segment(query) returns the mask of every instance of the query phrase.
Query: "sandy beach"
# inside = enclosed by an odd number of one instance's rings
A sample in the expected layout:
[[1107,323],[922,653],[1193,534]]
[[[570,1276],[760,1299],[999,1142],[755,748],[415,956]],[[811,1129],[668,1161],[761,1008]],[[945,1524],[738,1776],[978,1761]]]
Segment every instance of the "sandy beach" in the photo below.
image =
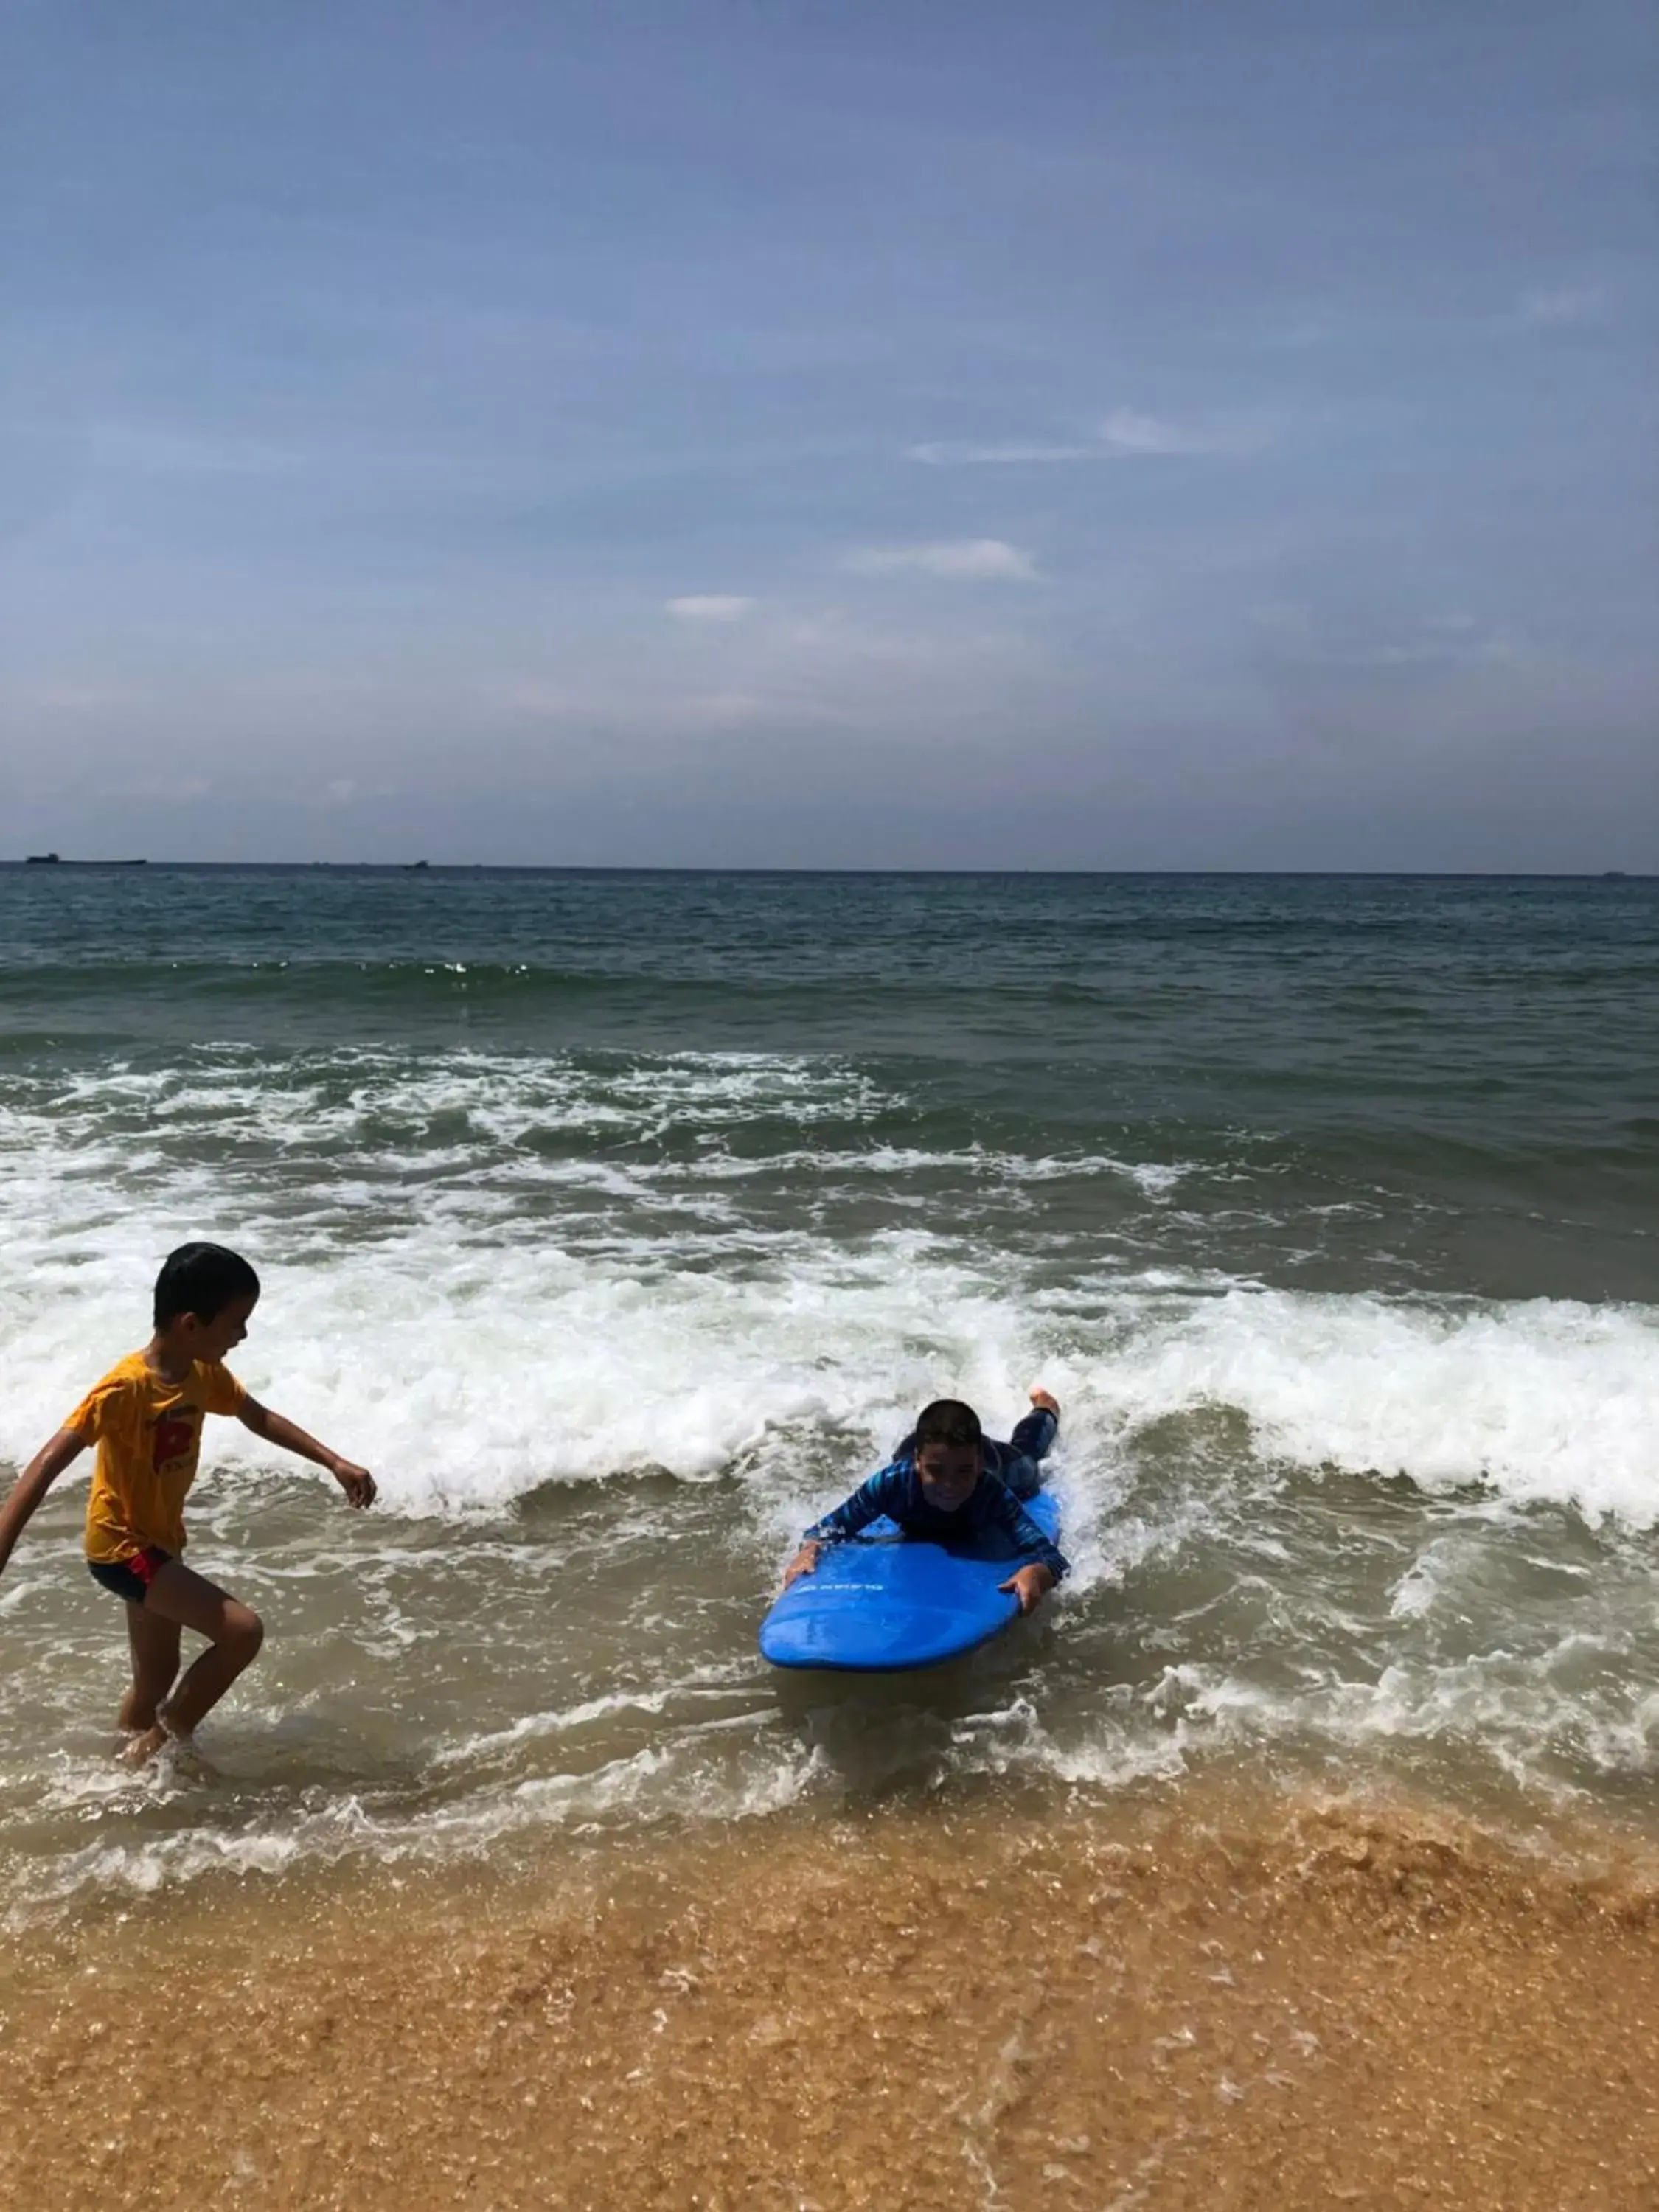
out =
[[827,1826],[782,1817],[732,1832],[568,1849],[532,1875],[499,1880],[486,1869],[216,1884],[95,1909],[15,1942],[2,1977],[6,2202],[21,2206],[445,2207],[697,2208],[697,2212],[955,2212],[957,2207],[1282,2207],[1640,2208],[1659,2188],[1659,1868],[1626,1848],[1618,1864],[1540,1856],[1422,1813],[1199,1793],[1191,1787],[1106,1806],[1047,1795],[953,1810],[905,1805]]

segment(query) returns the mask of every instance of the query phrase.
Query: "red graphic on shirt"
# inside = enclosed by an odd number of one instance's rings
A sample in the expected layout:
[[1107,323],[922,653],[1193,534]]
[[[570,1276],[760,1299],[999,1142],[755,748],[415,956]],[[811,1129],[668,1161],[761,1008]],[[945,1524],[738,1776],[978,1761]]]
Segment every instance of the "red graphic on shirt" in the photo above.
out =
[[196,1420],[188,1418],[174,1415],[160,1418],[155,1430],[153,1455],[153,1468],[158,1471],[169,1462],[186,1455],[195,1443],[198,1431]]

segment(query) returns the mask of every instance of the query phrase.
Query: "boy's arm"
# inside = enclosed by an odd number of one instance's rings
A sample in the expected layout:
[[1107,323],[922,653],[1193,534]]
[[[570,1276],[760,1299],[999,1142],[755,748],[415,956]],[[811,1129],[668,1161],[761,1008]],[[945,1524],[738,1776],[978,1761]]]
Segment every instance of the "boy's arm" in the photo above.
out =
[[58,1431],[27,1465],[0,1510],[0,1572],[3,1570],[21,1534],[58,1475],[86,1449],[86,1439],[67,1427]]
[[892,1509],[902,1485],[902,1472],[896,1462],[871,1475],[845,1503],[816,1523],[805,1533],[809,1540],[832,1542],[850,1539]]
[[374,1480],[366,1468],[337,1455],[281,1414],[264,1407],[250,1395],[245,1395],[238,1411],[238,1419],[252,1433],[327,1469],[341,1485],[350,1504],[357,1509],[371,1505],[377,1493]]
[[998,1589],[1016,1595],[1022,1613],[1030,1613],[1068,1571],[1068,1562],[1014,1496],[1005,1489],[995,1516],[1025,1559]]
[[823,1549],[829,1545],[851,1538],[890,1510],[895,1491],[901,1479],[897,1462],[869,1477],[845,1503],[810,1528],[797,1554],[785,1571],[782,1587],[787,1589],[795,1579],[814,1569]]

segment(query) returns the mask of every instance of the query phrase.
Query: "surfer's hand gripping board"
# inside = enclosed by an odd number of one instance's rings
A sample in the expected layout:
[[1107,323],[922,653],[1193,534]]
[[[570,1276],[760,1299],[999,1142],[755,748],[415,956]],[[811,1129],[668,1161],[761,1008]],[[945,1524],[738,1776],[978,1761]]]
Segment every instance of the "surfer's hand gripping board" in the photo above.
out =
[[998,1586],[1000,1593],[1012,1593],[1017,1597],[1022,1616],[1032,1613],[1054,1585],[1054,1576],[1047,1565],[1040,1562],[1034,1562],[1018,1570]]

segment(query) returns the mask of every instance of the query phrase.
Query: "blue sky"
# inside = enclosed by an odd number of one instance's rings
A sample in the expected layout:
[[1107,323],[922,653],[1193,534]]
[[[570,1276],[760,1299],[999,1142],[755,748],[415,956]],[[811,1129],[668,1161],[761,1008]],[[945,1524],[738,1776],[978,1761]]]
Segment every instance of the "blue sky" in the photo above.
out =
[[0,854],[721,865],[1659,868],[1659,555],[1656,555],[1659,19],[1640,1],[1187,5],[681,0],[681,5],[13,4],[0,17]]

